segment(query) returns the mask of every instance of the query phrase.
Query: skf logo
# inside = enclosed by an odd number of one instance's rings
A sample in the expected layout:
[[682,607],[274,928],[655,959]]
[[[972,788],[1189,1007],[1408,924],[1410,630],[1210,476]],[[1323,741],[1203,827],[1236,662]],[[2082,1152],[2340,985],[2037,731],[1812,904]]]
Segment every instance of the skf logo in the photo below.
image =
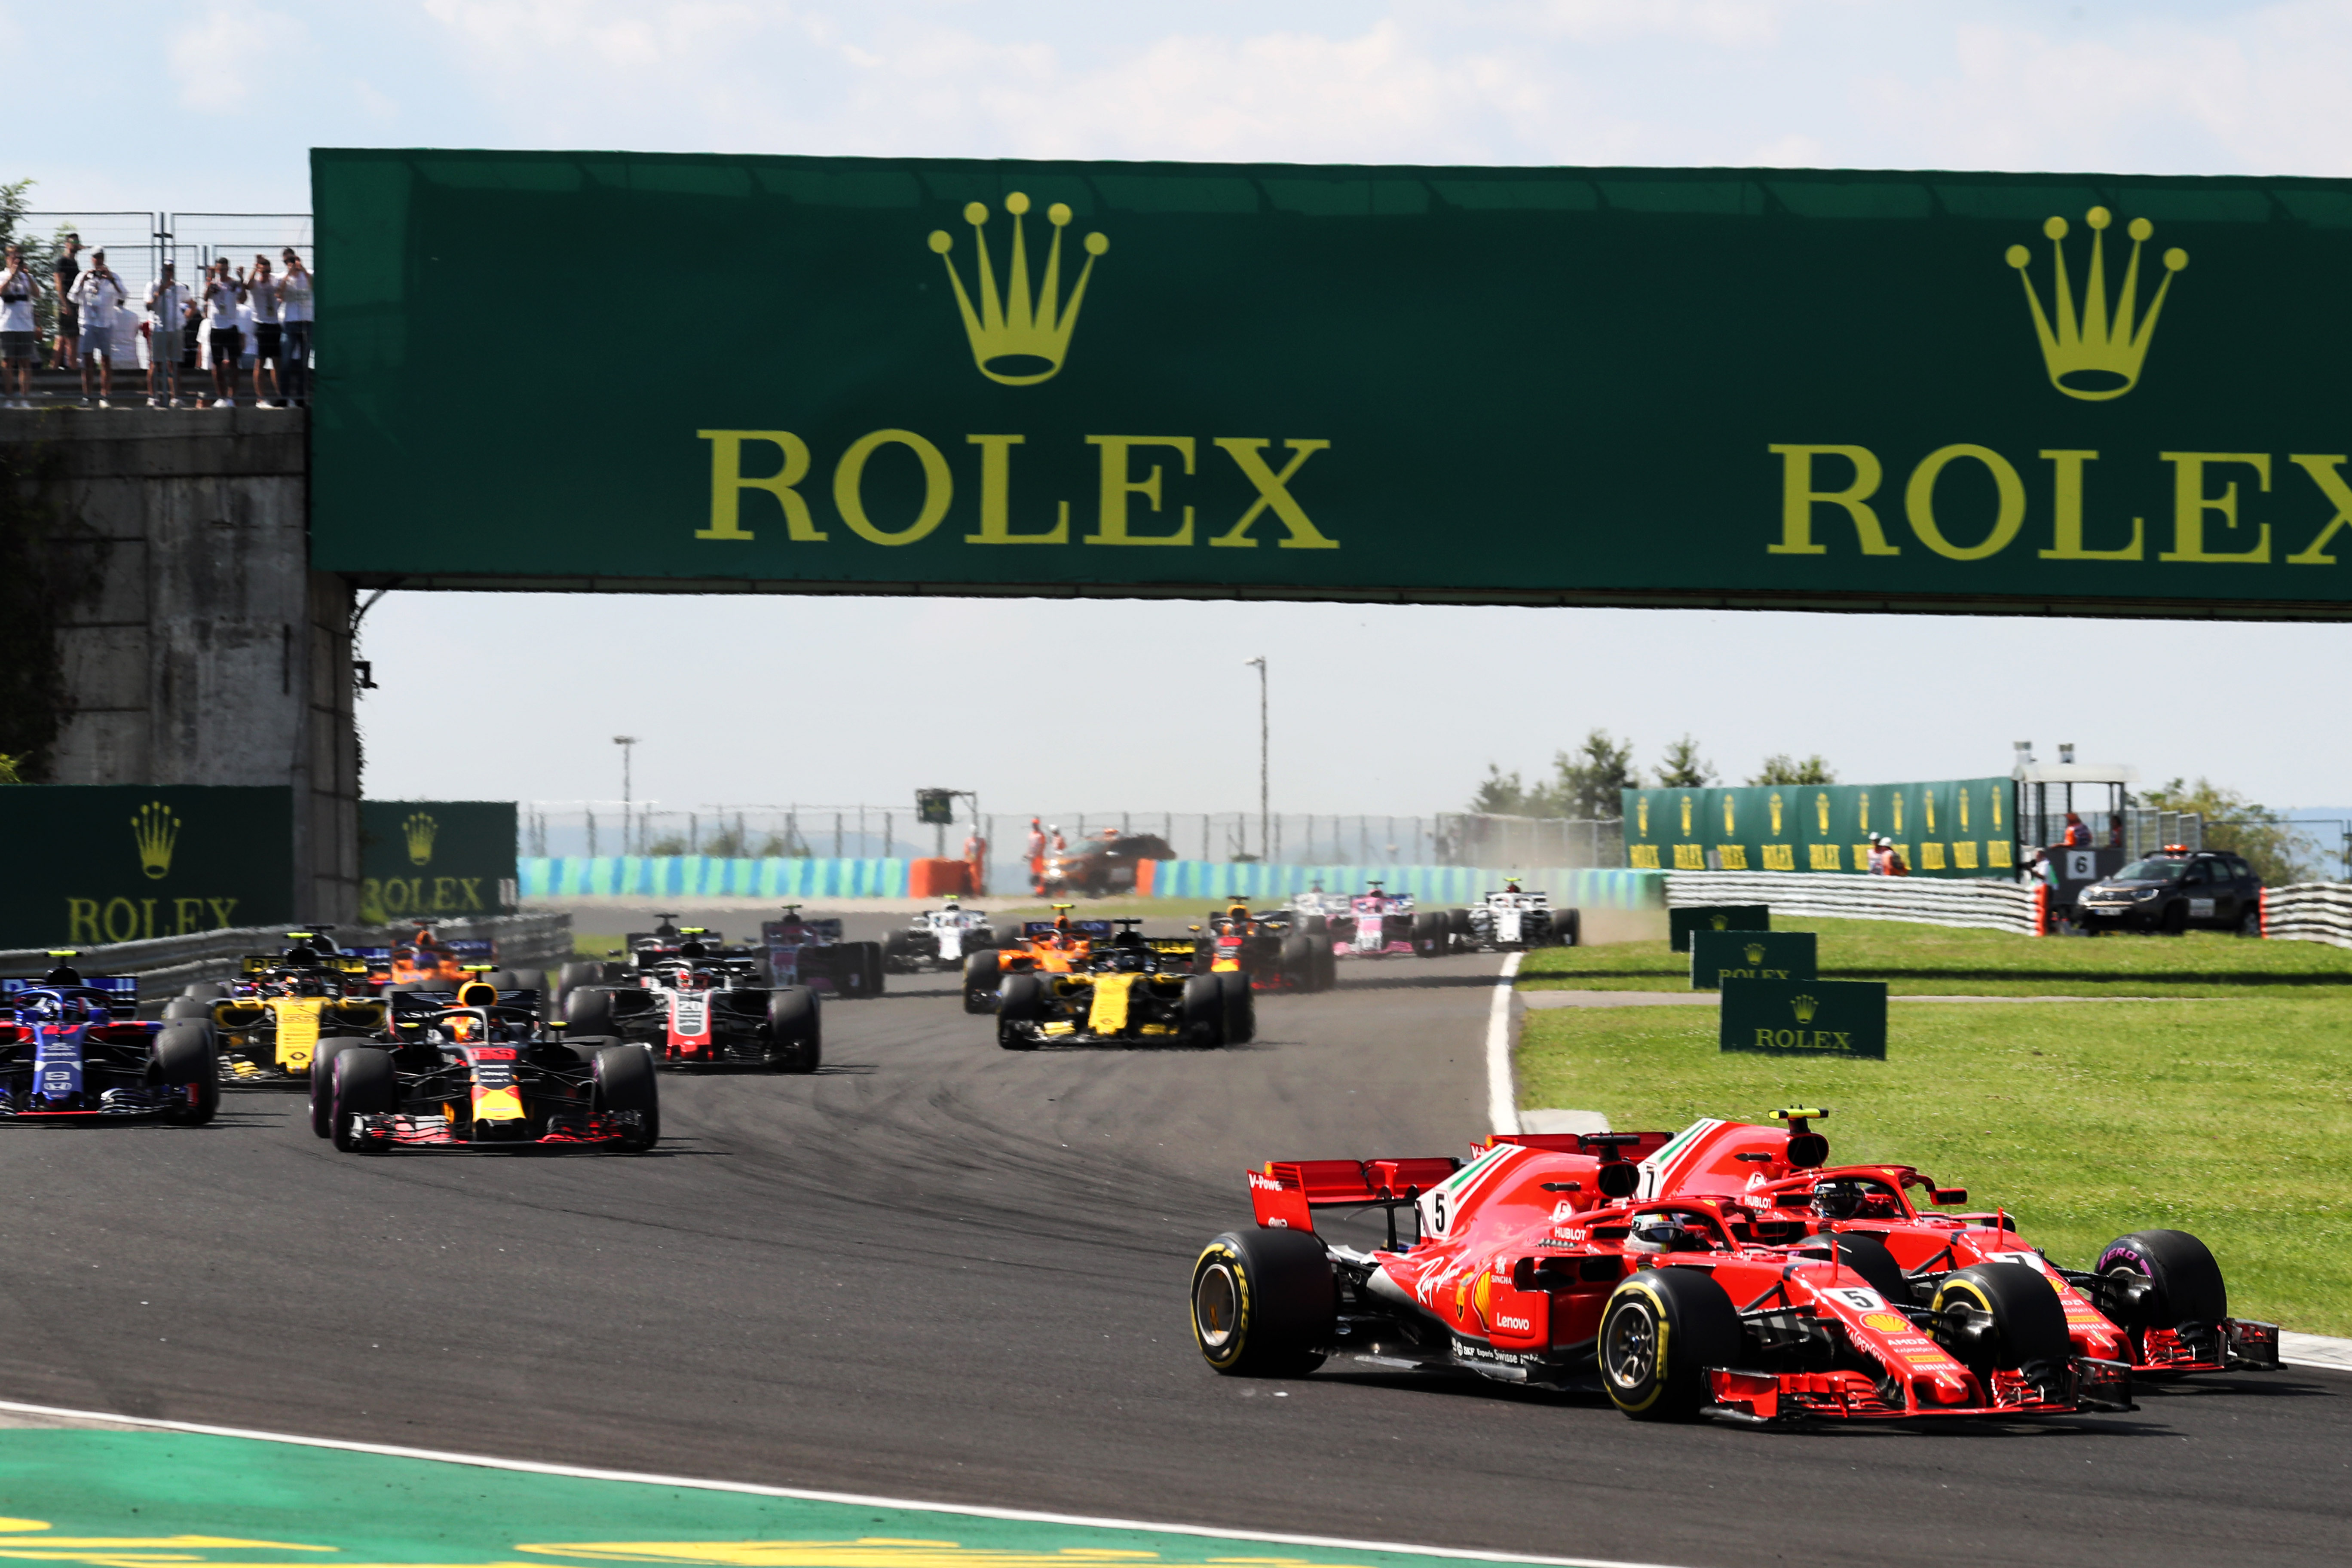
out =
[[2099,402],[2121,396],[2136,384],[2173,276],[2188,265],[2188,253],[2177,247],[2163,252],[2164,278],[2144,318],[2134,323],[2143,244],[2153,236],[2153,225],[2142,216],[2126,227],[2133,243],[2122,287],[2110,313],[2104,270],[2104,232],[2113,220],[2107,208],[2093,207],[2085,216],[2092,233],[2090,263],[2079,314],[2071,288],[2063,243],[2070,229],[2065,218],[2053,215],[2042,227],[2053,247],[2053,303],[2056,317],[2054,328],[2027,271],[2032,257],[2025,245],[2010,246],[2006,262],[2020,274],[2051,384],[2066,396]]
[[989,379],[1008,385],[1034,384],[1052,378],[1062,366],[1096,258],[1108,252],[1108,240],[1101,232],[1088,233],[1083,244],[1088,257],[1065,306],[1057,300],[1062,256],[1062,231],[1073,219],[1070,206],[1055,202],[1045,214],[1054,232],[1042,285],[1033,301],[1023,219],[1031,204],[1024,193],[1011,193],[1004,206],[1013,219],[1006,290],[1001,300],[982,228],[991,215],[984,203],[971,202],[963,216],[973,230],[979,307],[977,310],[950,255],[955,241],[946,230],[933,231],[928,243],[947,268],[977,368]]
[[1815,1016],[1818,1009],[1818,1000],[1808,994],[1801,994],[1791,999],[1792,1011],[1797,1021],[1801,1024],[1810,1024]]
[[161,879],[168,874],[182,825],[181,820],[159,800],[140,808],[131,819],[143,875],[152,879]]
[[418,813],[406,817],[403,825],[407,854],[413,865],[422,867],[430,863],[437,833],[437,821],[429,814]]

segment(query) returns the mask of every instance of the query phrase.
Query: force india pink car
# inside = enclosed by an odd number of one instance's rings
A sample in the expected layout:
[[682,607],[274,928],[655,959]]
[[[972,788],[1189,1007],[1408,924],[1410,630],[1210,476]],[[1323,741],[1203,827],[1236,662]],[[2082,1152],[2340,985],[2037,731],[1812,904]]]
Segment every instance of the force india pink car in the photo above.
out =
[[[1717,1416],[1760,1424],[1812,1418],[2015,1417],[2132,1409],[2132,1376],[2277,1367],[2276,1326],[2229,1318],[2221,1274],[2203,1244],[2178,1230],[2144,1230],[2111,1242],[2088,1272],[2052,1266],[2000,1211],[1947,1215],[1915,1208],[1914,1194],[1948,1207],[1968,1199],[1906,1165],[1827,1165],[1828,1141],[1808,1124],[1825,1110],[1777,1111],[1785,1128],[1704,1120],[1679,1132],[1496,1136],[1471,1157],[1276,1162],[1247,1176],[1260,1228],[1217,1237],[1195,1261],[1191,1310],[1200,1352],[1219,1373],[1302,1375],[1335,1353],[1402,1369],[1460,1369],[1535,1387],[1601,1390],[1636,1420]],[[1361,1251],[1316,1234],[1316,1210],[1384,1210],[1389,1244]],[[1413,1238],[1397,1239],[1398,1211],[1412,1215]]]

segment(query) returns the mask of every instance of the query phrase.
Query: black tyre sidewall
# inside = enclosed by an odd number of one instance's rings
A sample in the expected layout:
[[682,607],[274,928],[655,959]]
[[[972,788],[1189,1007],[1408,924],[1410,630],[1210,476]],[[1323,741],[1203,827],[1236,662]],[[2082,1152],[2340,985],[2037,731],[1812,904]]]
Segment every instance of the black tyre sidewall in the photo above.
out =
[[2173,1328],[2183,1322],[2215,1323],[2227,1316],[2227,1287],[2216,1260],[2201,1240],[2187,1232],[2153,1228],[2118,1237],[2101,1250],[2094,1269],[2100,1274],[2128,1270],[2148,1279],[2155,1288],[2138,1328]]
[[362,1142],[350,1137],[350,1119],[356,1114],[386,1112],[396,1108],[396,1079],[390,1053],[375,1047],[355,1045],[338,1055],[332,1066],[330,1137],[337,1149],[346,1152],[360,1152],[374,1146],[374,1140]]
[[[1232,1375],[1303,1375],[1323,1361],[1322,1349],[1334,1336],[1337,1308],[1334,1273],[1322,1241],[1311,1232],[1260,1229],[1223,1234],[1214,1238],[1196,1259],[1187,1309],[1198,1349],[1213,1370]],[[1236,1284],[1236,1324],[1231,1339],[1213,1350],[1202,1331],[1199,1303],[1203,1278],[1221,1266]]]
[[1955,1301],[1991,1312],[1995,1324],[1994,1342],[1973,1360],[1956,1350],[1955,1355],[1981,1376],[1990,1370],[2016,1371],[2036,1362],[2065,1362],[2073,1352],[2063,1306],[2047,1277],[2021,1263],[2000,1262],[1975,1265],[1951,1273],[1939,1283],[1931,1305],[1939,1315]]
[[[1641,1270],[1618,1284],[1604,1308],[1598,1343],[1603,1387],[1622,1413],[1637,1420],[1685,1420],[1696,1417],[1709,1397],[1706,1368],[1737,1363],[1742,1335],[1737,1311],[1720,1285],[1705,1269],[1667,1268]],[[1644,1375],[1623,1383],[1609,1363],[1609,1351],[1620,1313],[1639,1312],[1650,1321],[1654,1357]]]

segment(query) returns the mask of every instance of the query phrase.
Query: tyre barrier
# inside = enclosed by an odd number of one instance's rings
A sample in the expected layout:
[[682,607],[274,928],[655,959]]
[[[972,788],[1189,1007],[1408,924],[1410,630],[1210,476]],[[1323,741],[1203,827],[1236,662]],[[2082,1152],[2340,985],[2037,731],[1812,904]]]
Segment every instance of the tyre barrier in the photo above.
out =
[[1666,872],[1666,901],[1669,908],[1724,904],[1768,904],[1776,919],[1783,915],[1908,921],[2040,934],[2037,899],[2038,885],[1993,880],[1818,873]]

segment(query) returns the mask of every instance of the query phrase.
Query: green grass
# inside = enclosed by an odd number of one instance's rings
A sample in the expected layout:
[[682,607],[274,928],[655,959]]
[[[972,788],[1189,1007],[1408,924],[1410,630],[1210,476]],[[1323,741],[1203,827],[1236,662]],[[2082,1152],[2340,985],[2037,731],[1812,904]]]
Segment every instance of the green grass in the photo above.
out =
[[2352,1334],[2352,1006],[2334,995],[2241,992],[2226,1004],[1906,1004],[1892,1010],[1885,1062],[1720,1053],[1713,1011],[1675,1008],[1553,1009],[1528,1015],[1518,1061],[1523,1104],[1603,1110],[1616,1129],[1677,1129],[1704,1115],[1759,1121],[1780,1105],[1828,1104],[1833,1161],[1906,1163],[1971,1192],[1971,1206],[2006,1205],[2029,1240],[2078,1268],[2112,1237],[2148,1226],[2190,1230],[2211,1246],[2230,1281],[2231,1310],[2305,1331]]
[[626,941],[625,933],[595,933],[574,931],[574,958],[580,960],[606,960],[617,950],[624,948]]
[[[1885,980],[1893,994],[2038,994],[2208,996],[2242,995],[2251,986],[2273,994],[2304,994],[2352,984],[2352,952],[2314,942],[2252,940],[2202,931],[2179,937],[2038,938],[2009,932],[1884,921],[1790,918],[1776,922],[1778,929],[1816,931],[1822,977]],[[1574,949],[1547,948],[1530,952],[1521,971],[1523,989],[1689,990],[1688,954],[1670,952],[1664,939]]]

